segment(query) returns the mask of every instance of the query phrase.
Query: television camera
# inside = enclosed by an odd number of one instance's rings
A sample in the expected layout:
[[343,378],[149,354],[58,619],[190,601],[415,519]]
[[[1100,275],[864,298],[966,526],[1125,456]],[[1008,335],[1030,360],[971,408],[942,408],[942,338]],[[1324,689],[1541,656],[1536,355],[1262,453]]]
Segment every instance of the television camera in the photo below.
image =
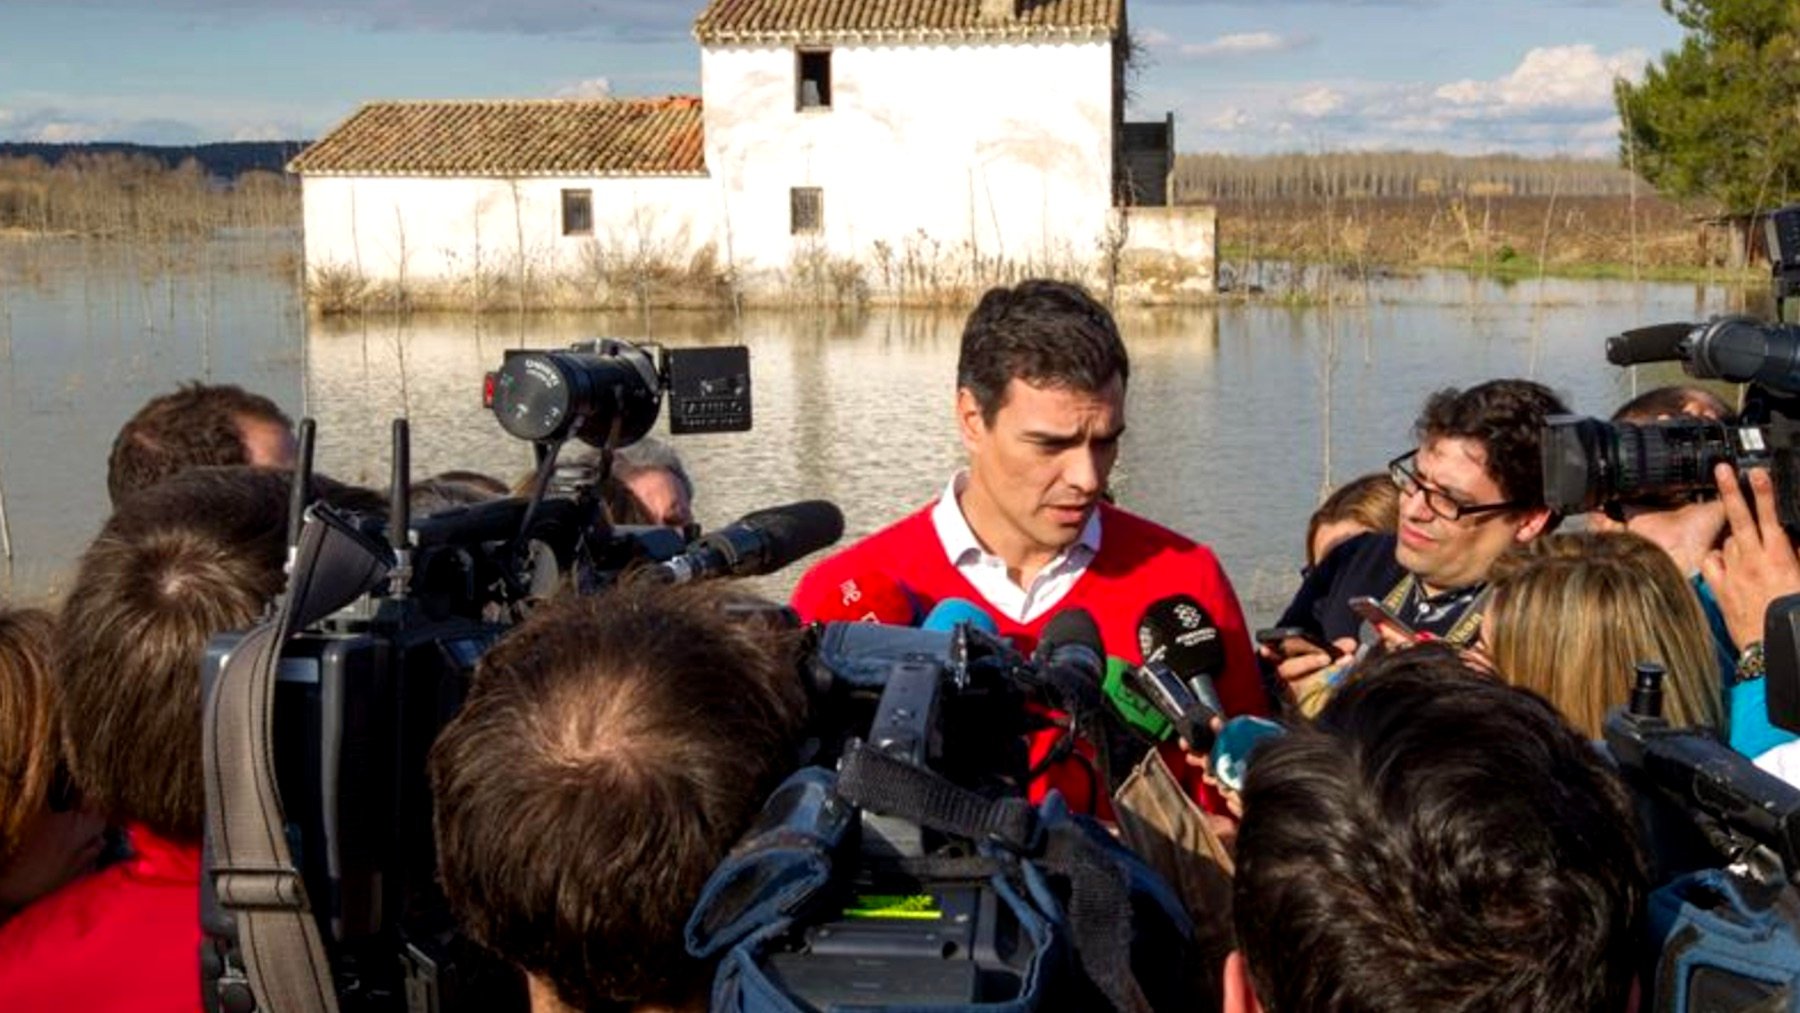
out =
[[[615,450],[645,436],[668,399],[671,433],[732,432],[751,428],[749,357],[745,347],[670,350],[605,339],[562,350],[513,350],[484,382],[483,401],[506,432],[532,443],[537,464],[531,493],[415,518],[409,515],[409,433],[405,420],[394,422],[391,501],[387,518],[345,515],[307,502],[315,427],[303,421],[290,524],[289,582],[272,618],[249,631],[216,637],[203,662],[208,817],[204,996],[209,1007],[230,1010],[440,1010],[524,1008],[516,976],[495,967],[456,934],[436,884],[425,757],[439,730],[459,708],[479,657],[539,598],[565,585],[587,592],[604,588],[629,569],[652,567],[670,581],[770,572],[841,537],[843,517],[830,503],[812,502],[757,512],[691,543],[669,528],[611,526],[598,493]],[[571,437],[601,451],[591,465],[557,470],[558,453]]]
[[838,621],[816,627],[804,670],[815,717],[813,756],[770,797],[758,819],[712,876],[687,924],[688,951],[720,968],[711,994],[714,1011],[783,1008],[772,996],[796,1009],[946,1009],[993,1008],[1083,1010],[1177,1008],[1194,996],[1191,922],[1167,886],[1095,823],[1069,815],[1059,800],[1035,807],[1026,800],[1026,786],[1067,749],[1056,747],[1034,768],[1027,763],[1025,735],[1055,724],[1062,744],[1101,731],[1105,662],[1094,620],[1080,609],[1057,614],[1046,627],[1037,655],[1025,659],[1001,639],[967,621],[939,630],[936,609],[920,629]]
[[1541,450],[1546,504],[1560,513],[1586,512],[1616,504],[1672,505],[1712,495],[1714,466],[1723,461],[1739,469],[1767,467],[1775,479],[1781,523],[1800,530],[1800,347],[1800,325],[1788,321],[1789,307],[1800,290],[1800,207],[1799,203],[1769,213],[1765,238],[1772,270],[1777,312],[1773,323],[1737,315],[1716,318],[1704,324],[1666,323],[1628,331],[1607,340],[1606,358],[1617,366],[1677,360],[1692,377],[1749,384],[1741,418],[1735,422],[1682,418],[1642,424],[1616,423],[1574,416],[1555,416],[1547,423]]

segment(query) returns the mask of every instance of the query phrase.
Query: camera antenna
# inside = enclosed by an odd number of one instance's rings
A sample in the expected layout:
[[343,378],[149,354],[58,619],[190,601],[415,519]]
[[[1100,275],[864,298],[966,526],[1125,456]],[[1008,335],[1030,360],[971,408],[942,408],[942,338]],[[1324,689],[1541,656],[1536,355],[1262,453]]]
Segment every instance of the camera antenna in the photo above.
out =
[[391,473],[389,518],[387,526],[388,543],[394,555],[395,565],[389,576],[390,597],[405,598],[411,574],[410,523],[410,436],[408,419],[401,417],[392,421]]
[[316,421],[310,417],[305,417],[300,420],[298,427],[295,465],[293,470],[287,524],[287,568],[291,569],[304,521],[304,511],[310,502],[313,471],[313,463],[316,434]]

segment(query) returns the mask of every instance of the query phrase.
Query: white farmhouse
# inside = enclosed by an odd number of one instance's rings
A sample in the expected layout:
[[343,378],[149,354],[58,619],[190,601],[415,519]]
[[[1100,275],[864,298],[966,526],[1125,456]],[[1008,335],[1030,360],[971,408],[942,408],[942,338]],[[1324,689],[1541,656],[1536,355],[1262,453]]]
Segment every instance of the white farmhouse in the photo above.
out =
[[701,51],[702,98],[374,103],[365,106],[290,164],[302,179],[308,288],[317,303],[369,287],[415,303],[592,305],[629,297],[657,301],[953,301],[1025,275],[1073,276],[1127,300],[1166,301],[1211,293],[1215,218],[1210,208],[1168,208],[1173,122],[1124,123],[1124,80],[1129,49],[1122,0],[712,0],[694,24]]

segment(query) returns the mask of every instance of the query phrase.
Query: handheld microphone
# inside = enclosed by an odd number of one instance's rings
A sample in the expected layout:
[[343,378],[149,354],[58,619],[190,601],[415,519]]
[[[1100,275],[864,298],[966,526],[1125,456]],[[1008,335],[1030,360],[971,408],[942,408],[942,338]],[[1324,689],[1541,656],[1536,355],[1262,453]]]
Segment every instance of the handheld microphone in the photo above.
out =
[[1190,747],[1196,750],[1210,749],[1213,739],[1209,721],[1224,714],[1213,680],[1225,668],[1226,657],[1217,626],[1204,607],[1190,595],[1180,594],[1162,598],[1147,608],[1138,626],[1139,646],[1145,661],[1139,669],[1145,695],[1153,700],[1161,698],[1171,705],[1187,702],[1167,686],[1158,691],[1152,685],[1165,682],[1165,675],[1187,688],[1199,711],[1185,713],[1183,722],[1199,736],[1187,739]]
[[1616,366],[1628,366],[1641,363],[1683,360],[1687,358],[1685,344],[1696,327],[1692,323],[1676,322],[1659,324],[1625,331],[1606,340],[1605,353],[1608,362]]
[[1267,719],[1251,716],[1239,716],[1227,721],[1212,747],[1209,759],[1212,773],[1225,788],[1241,793],[1253,750],[1261,741],[1285,733],[1283,726]]
[[840,509],[828,501],[812,500],[756,511],[700,539],[680,555],[661,564],[659,568],[674,584],[704,578],[758,576],[771,573],[809,554],[832,545],[842,537],[844,522]]
[[1090,612],[1081,608],[1070,608],[1057,613],[1046,625],[1040,638],[1036,656],[1042,677],[1052,690],[1072,704],[1071,709],[1079,716],[1092,714],[1097,709],[1105,671],[1104,648],[1098,627]]
[[884,573],[877,572],[846,579],[835,586],[833,595],[829,597],[815,610],[814,619],[821,622],[845,621],[910,626],[918,621],[918,610],[914,599],[905,587]]
[[1165,741],[1173,731],[1173,725],[1151,701],[1144,698],[1134,687],[1137,668],[1121,658],[1109,656],[1106,660],[1106,673],[1102,689],[1114,715],[1135,732],[1153,742]]
[[999,633],[998,625],[988,612],[965,599],[952,597],[939,601],[926,616],[920,626],[925,630],[940,632],[954,632],[958,626],[965,623],[984,633],[997,637]]

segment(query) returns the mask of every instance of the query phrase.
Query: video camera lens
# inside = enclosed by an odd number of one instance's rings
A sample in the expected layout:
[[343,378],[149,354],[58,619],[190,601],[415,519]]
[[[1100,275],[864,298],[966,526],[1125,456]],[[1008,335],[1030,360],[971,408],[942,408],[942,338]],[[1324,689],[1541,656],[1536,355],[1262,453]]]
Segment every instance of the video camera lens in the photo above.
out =
[[1767,460],[1761,432],[1757,427],[1735,427],[1708,420],[1680,419],[1646,424],[1612,423],[1585,417],[1558,415],[1548,418],[1542,440],[1542,463],[1545,499],[1551,509],[1564,514],[1589,512],[1609,503],[1671,503],[1706,495],[1714,489],[1713,467],[1722,461],[1740,468],[1764,465]]
[[556,351],[509,351],[499,371],[493,375],[490,406],[503,429],[517,438],[534,441],[554,441],[572,436],[594,446],[624,446],[643,438],[654,424],[661,406],[661,385],[656,366],[648,350],[625,342],[604,340],[591,345]]

